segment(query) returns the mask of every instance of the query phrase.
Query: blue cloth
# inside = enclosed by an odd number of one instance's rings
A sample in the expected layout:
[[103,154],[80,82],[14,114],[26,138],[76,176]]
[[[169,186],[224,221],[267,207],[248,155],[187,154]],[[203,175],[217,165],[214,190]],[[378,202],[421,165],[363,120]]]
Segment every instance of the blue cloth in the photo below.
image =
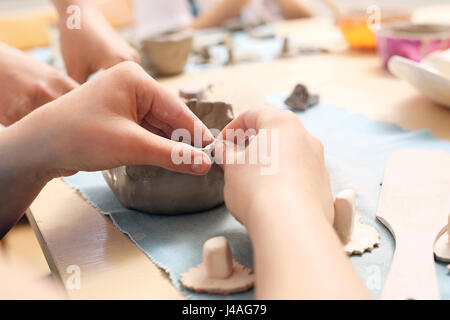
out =
[[[395,150],[401,148],[413,148],[436,149],[450,152],[450,142],[435,139],[428,130],[407,131],[394,124],[371,120],[359,114],[349,112],[344,109],[321,103],[305,112],[297,114],[309,131],[324,142],[327,165],[330,171],[332,186],[334,193],[346,188],[353,188],[357,195],[357,208],[363,216],[362,220],[376,228],[380,235],[380,247],[375,249],[370,253],[351,257],[351,261],[359,275],[374,297],[379,297],[389,270],[394,248],[394,241],[389,232],[375,217],[378,200],[386,162],[390,154]],[[110,216],[116,226],[130,237],[145,254],[168,273],[175,286],[183,291],[189,299],[253,299],[253,291],[225,296],[221,296],[195,293],[184,289],[179,282],[179,274],[200,263],[203,242],[213,236],[225,235],[230,241],[234,257],[245,265],[253,267],[251,243],[245,230],[228,212],[224,206],[207,212],[174,217],[152,215],[126,209],[117,200],[104,181],[101,173],[80,173],[64,180],[72,186],[81,191],[82,195],[97,208]],[[442,299],[450,299],[449,275],[445,264],[436,262],[436,270]],[[286,96],[281,94],[268,97],[269,102],[281,108],[286,108],[283,102]]]

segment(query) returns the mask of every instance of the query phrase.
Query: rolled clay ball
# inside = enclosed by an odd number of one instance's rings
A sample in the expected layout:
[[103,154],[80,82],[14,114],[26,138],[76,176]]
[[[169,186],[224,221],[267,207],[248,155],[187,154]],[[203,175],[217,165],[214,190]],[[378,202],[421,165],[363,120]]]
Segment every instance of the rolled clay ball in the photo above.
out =
[[[223,190],[224,186],[224,180],[223,171],[217,164],[213,164],[210,171],[205,176],[197,176],[170,171],[159,167],[142,165],[134,166],[125,166],[109,170],[103,172],[103,176],[111,189],[118,199],[125,207],[145,212],[166,215],[173,215],[196,212],[207,210],[222,204],[224,200]],[[222,129],[234,118],[231,105],[221,102],[211,102],[191,100],[187,105],[208,128]]]

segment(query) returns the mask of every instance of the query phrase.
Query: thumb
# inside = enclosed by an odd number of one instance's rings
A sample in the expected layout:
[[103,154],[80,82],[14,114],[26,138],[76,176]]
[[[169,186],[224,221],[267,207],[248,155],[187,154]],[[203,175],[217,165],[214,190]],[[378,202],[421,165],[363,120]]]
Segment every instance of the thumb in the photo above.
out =
[[181,142],[176,142],[152,133],[141,127],[136,125],[130,141],[132,141],[131,148],[129,148],[125,159],[127,164],[154,165],[173,171],[196,175],[204,175],[211,169],[211,161],[207,154],[202,151],[202,150]]

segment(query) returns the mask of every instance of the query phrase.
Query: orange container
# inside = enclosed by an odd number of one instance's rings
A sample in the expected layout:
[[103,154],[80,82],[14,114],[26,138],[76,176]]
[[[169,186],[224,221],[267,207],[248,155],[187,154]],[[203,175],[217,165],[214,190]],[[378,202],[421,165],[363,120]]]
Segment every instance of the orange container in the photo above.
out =
[[[344,37],[349,45],[351,49],[375,51],[376,46],[376,37],[374,31],[369,27],[368,22],[371,18],[369,13],[364,10],[353,10],[344,14],[342,18],[337,21],[338,26],[342,32]],[[380,25],[386,23],[406,21],[410,21],[410,14],[396,10],[387,10],[385,9],[380,11]]]

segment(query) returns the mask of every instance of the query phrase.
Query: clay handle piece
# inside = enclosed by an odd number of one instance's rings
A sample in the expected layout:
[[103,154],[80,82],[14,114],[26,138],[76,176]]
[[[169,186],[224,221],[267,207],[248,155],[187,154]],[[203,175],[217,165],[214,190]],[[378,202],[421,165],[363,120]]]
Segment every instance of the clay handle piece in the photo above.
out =
[[355,217],[355,194],[353,190],[348,189],[342,191],[336,195],[336,199],[334,205],[335,209],[334,228],[340,239],[343,245],[347,244],[350,241],[352,236]]
[[204,243],[203,250],[203,260],[206,270],[208,277],[214,279],[225,279],[231,276],[233,272],[233,262],[231,249],[228,242],[226,238],[221,236],[209,239]]

